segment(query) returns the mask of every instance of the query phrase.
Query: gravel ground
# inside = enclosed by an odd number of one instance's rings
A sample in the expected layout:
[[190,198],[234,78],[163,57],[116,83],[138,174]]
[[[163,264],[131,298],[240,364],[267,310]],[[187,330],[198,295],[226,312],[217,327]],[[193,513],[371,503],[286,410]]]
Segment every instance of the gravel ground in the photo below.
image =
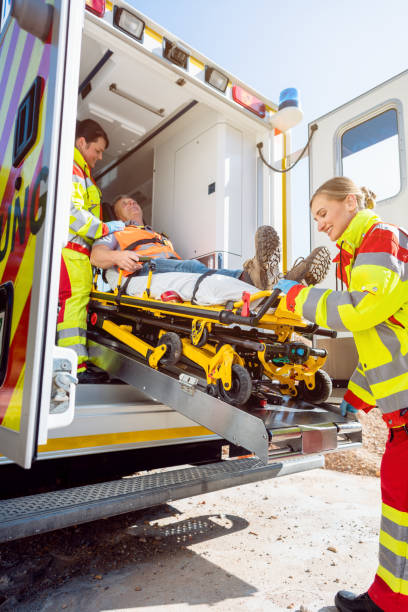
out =
[[362,425],[363,429],[363,445],[358,449],[330,454],[326,455],[325,464],[327,469],[361,475],[380,477],[380,465],[387,437],[387,427],[381,417],[380,411],[376,408],[365,414],[362,410],[358,414],[358,418]]
[[386,437],[386,428],[377,410],[359,416],[363,426],[363,445],[360,449],[326,455],[326,470],[316,470],[178,501],[173,504],[99,521],[0,545],[0,612],[48,612],[67,609],[76,612],[136,610],[144,608],[167,612],[189,610],[193,604],[197,612],[211,608],[225,612],[296,610],[300,612],[336,612],[331,605],[336,591],[343,587],[359,592],[366,590],[375,571],[380,509],[379,470]]
[[379,482],[377,478],[336,472],[320,469],[198,496],[156,508],[41,535],[1,546],[0,592],[5,600],[0,612],[87,612],[148,610],[152,612],[202,612],[212,608],[218,612],[282,612],[286,610],[301,612],[336,612],[333,603],[335,593],[343,587],[362,593],[369,585],[376,570],[380,513]]

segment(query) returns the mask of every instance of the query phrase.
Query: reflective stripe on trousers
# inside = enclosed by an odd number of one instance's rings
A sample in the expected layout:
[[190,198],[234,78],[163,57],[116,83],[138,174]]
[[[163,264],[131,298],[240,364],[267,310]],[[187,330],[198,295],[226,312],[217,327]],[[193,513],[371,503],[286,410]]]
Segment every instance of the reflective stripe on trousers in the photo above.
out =
[[379,553],[379,564],[374,581],[368,592],[373,601],[382,609],[387,612],[408,612],[408,469],[408,434],[404,428],[393,429],[387,444],[382,461],[381,470],[382,510]]
[[78,354],[78,373],[85,370],[88,354],[86,345],[87,315],[87,308],[92,287],[92,269],[89,259],[86,255],[64,247],[62,254],[59,295],[59,310],[57,324],[57,345],[72,348]]

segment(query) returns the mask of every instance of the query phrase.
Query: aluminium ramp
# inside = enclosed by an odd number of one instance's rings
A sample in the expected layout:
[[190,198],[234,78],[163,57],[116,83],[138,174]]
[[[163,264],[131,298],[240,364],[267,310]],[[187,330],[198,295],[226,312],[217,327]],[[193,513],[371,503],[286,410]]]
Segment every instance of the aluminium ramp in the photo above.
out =
[[280,448],[285,438],[291,440],[286,443],[288,455],[299,454],[308,454],[333,451],[341,446],[350,448],[361,443],[361,425],[357,423],[350,423],[335,411],[339,409],[331,404],[315,405],[291,398],[281,398],[278,405],[271,405],[249,412],[242,408],[233,406],[208,394],[195,377],[188,374],[180,375],[153,369],[136,357],[121,343],[91,334],[89,345],[90,356],[98,365],[110,373],[112,377],[116,377],[133,386],[160,403],[164,404],[210,430],[235,445],[240,446],[255,454],[265,466],[271,457],[271,450],[274,446],[280,455]]
[[268,452],[269,436],[263,420],[243,410],[210,395],[197,387],[195,378],[187,374],[177,377],[169,373],[153,369],[143,361],[132,355],[120,344],[100,337],[97,342],[89,341],[89,350],[92,360],[99,366],[108,371],[112,378],[118,378],[135,387],[153,399],[177,411],[234,444],[243,447],[256,455],[265,466],[268,461]]

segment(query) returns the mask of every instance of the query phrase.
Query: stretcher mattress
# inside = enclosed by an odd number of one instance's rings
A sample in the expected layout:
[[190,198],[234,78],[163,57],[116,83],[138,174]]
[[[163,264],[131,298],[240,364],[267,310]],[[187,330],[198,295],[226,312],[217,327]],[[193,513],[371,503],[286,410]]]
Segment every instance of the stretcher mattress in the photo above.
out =
[[[259,289],[236,278],[218,274],[213,274],[204,278],[200,284],[195,296],[195,302],[200,305],[207,306],[222,305],[229,301],[238,301],[242,299],[242,294],[245,290],[251,294],[259,293]],[[191,301],[196,282],[201,275],[196,273],[187,273],[173,272],[153,274],[150,290],[151,298],[160,299],[162,294],[167,291],[175,291],[183,301]],[[134,276],[129,282],[126,293],[131,296],[142,297],[147,283],[147,276]],[[106,273],[107,280],[112,290],[116,289],[119,273],[114,269],[109,269]],[[127,280],[123,279],[122,284]]]

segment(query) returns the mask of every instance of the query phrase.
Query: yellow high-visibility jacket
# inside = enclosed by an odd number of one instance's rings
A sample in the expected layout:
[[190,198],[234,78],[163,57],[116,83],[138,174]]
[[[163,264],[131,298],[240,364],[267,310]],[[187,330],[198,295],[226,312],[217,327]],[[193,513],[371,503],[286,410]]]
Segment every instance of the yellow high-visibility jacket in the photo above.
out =
[[287,307],[320,326],[340,331],[352,331],[359,356],[359,363],[350,381],[345,399],[355,407],[366,409],[378,405],[387,424],[392,427],[408,422],[408,416],[400,415],[400,410],[408,407],[408,233],[401,228],[385,223],[371,210],[362,210],[357,213],[337,243],[340,253],[336,259],[340,264],[339,275],[348,287],[348,291],[338,291],[295,285],[287,294]]
[[101,192],[93,180],[88,165],[79,150],[75,147],[74,152],[74,163],[73,168],[69,236],[69,242],[68,247],[75,248],[71,245],[76,245],[78,250],[82,247],[85,252],[89,250],[95,240],[107,233],[107,228],[101,219]]

